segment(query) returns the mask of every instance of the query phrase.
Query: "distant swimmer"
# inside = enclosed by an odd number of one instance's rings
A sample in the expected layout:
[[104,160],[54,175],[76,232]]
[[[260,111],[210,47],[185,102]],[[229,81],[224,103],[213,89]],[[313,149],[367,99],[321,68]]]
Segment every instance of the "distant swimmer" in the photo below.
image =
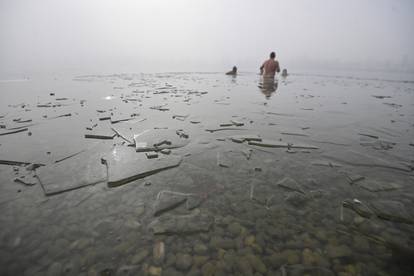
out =
[[273,52],[271,52],[270,57],[269,59],[264,62],[260,68],[260,74],[264,76],[265,77],[274,77],[275,75],[275,73],[279,73],[280,71],[279,63],[276,59],[275,61],[276,54]]
[[237,68],[235,65],[232,70],[226,73],[226,75],[237,75]]
[[281,76],[283,77],[287,77],[288,76],[287,69],[283,69]]

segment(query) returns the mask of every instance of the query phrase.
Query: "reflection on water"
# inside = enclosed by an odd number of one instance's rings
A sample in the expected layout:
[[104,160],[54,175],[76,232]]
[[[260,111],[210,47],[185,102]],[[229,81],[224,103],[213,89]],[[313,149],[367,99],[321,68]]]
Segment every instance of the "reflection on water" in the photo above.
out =
[[166,74],[118,74],[106,76],[95,75],[47,81],[34,79],[29,82],[0,83],[0,275],[356,275],[412,275],[414,222],[412,212],[414,208],[413,169],[414,83],[406,82],[340,78],[290,74],[288,80],[261,79],[258,92],[256,74],[241,74],[234,78],[220,73],[170,73]]
[[271,97],[272,93],[276,92],[276,91],[278,87],[278,81],[276,78],[268,77],[262,77],[258,87],[260,88],[261,92],[265,95],[266,99],[269,99]]

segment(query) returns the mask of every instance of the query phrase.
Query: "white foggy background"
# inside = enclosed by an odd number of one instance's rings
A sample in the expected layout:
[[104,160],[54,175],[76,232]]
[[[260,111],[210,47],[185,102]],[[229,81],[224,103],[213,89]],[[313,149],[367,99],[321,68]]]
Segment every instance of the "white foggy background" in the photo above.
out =
[[302,71],[343,69],[386,70],[414,72],[414,1],[410,0],[285,0],[281,1],[261,0],[134,0],[0,0],[0,76],[69,73],[73,74],[137,72],[205,71],[226,71],[236,64],[240,71],[256,71],[271,51],[275,51],[282,67],[292,71]]

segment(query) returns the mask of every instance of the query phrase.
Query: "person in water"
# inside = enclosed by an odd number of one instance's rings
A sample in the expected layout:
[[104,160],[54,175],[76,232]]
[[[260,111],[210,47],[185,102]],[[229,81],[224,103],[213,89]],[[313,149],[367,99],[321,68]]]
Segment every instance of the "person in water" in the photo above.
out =
[[288,76],[287,69],[283,69],[281,75],[283,77],[287,77]]
[[280,71],[279,62],[276,60],[275,59],[276,55],[275,52],[271,52],[270,57],[269,59],[264,62],[260,68],[260,74],[264,76],[265,77],[274,77],[276,73],[279,73]]
[[237,68],[235,65],[232,70],[226,73],[226,75],[237,75]]

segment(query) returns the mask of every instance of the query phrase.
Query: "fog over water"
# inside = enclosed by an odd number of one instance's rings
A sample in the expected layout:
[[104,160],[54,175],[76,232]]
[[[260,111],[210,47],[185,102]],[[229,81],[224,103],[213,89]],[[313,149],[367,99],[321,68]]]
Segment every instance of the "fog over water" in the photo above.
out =
[[144,1],[74,0],[68,1],[0,0],[0,77],[40,74],[82,73],[149,72],[184,71],[224,71],[237,64],[240,71],[255,71],[273,49],[282,66],[291,70],[336,69],[377,69],[382,70],[413,71],[414,65],[414,2],[410,0],[393,1],[389,0],[367,1],[298,1],[223,1],[219,0],[201,1],[180,0],[176,1]]

